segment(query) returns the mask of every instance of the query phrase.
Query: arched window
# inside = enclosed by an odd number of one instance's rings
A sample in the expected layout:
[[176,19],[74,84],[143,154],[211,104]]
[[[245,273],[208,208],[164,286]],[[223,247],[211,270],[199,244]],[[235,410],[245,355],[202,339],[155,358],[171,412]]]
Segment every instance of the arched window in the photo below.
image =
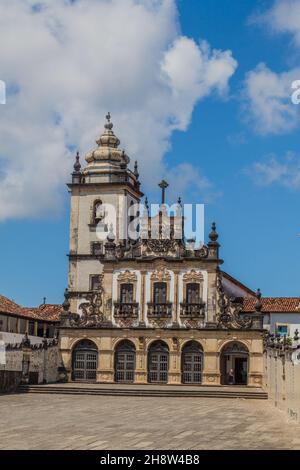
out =
[[115,382],[130,383],[134,382],[135,366],[135,359],[136,353],[134,344],[130,341],[126,340],[118,344],[115,353]]
[[102,221],[105,217],[105,209],[101,200],[97,200],[94,202],[93,209],[93,223],[96,224],[97,224]]
[[192,341],[185,345],[182,351],[182,356],[181,360],[182,366],[182,383],[188,383],[193,384],[198,383],[199,385],[202,381],[203,357],[203,352],[202,348],[198,342]]
[[96,380],[97,367],[98,361],[98,349],[96,345],[92,341],[88,340],[83,340],[76,344],[73,350],[72,357],[72,379],[76,381],[77,380],[93,381]]
[[167,344],[162,341],[156,341],[151,344],[148,353],[148,382],[153,383],[167,383],[168,379],[169,357],[169,350]]

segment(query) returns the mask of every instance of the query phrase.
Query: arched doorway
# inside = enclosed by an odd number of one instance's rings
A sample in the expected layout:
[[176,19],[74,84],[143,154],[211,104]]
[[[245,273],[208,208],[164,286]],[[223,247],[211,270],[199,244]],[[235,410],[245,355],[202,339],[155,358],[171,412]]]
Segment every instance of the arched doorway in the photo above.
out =
[[96,380],[97,367],[98,361],[98,349],[96,345],[92,341],[88,340],[82,340],[76,344],[73,350],[72,357],[72,380],[79,381],[92,381]]
[[239,342],[231,342],[224,346],[221,352],[220,362],[221,374],[221,384],[226,385],[247,385],[248,379],[249,356],[249,352],[246,346]]
[[193,341],[188,343],[183,347],[181,359],[182,375],[182,383],[189,384],[200,384],[202,381],[203,357],[203,352],[202,348],[199,343]]
[[134,344],[128,340],[124,340],[117,345],[115,352],[115,381],[123,383],[131,383],[134,381],[135,365],[135,361],[136,353]]
[[148,353],[148,383],[167,383],[168,379],[169,357],[169,350],[167,344],[161,341],[156,341],[151,344]]

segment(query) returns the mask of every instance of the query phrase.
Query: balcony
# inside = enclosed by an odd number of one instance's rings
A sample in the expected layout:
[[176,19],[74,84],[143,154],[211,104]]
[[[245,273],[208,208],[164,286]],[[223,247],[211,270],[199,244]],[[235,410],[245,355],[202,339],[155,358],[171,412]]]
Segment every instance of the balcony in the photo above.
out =
[[190,303],[184,302],[180,304],[180,316],[190,318],[198,318],[200,319],[205,317],[205,304],[204,302],[196,303]]
[[114,305],[114,316],[118,318],[137,318],[138,316],[138,312],[139,304],[137,303],[129,303],[115,302]]
[[172,317],[172,303],[154,303],[148,302],[148,317],[157,318],[164,317]]

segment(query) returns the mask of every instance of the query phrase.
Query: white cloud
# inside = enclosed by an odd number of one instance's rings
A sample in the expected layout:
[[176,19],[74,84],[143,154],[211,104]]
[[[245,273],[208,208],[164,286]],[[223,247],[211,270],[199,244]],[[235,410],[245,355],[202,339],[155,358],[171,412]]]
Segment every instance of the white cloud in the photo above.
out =
[[288,72],[280,73],[276,73],[271,70],[264,64],[259,64],[256,68],[248,73],[245,80],[245,94],[248,113],[248,119],[252,121],[257,132],[262,134],[275,133],[282,133],[292,131],[299,123],[299,107],[293,104],[291,99],[292,93],[292,82],[300,77],[300,68],[294,69]]
[[277,33],[287,33],[292,34],[295,44],[299,46],[300,44],[300,0],[276,0],[270,9],[266,12],[256,17],[255,22],[262,23],[268,25],[272,32]]
[[284,158],[280,158],[273,154],[268,156],[261,162],[255,162],[252,167],[246,170],[247,173],[258,186],[268,186],[272,184],[277,184],[283,187],[295,190],[300,188],[300,158],[291,152],[287,152]]
[[208,178],[201,173],[199,169],[188,163],[183,163],[178,165],[174,168],[168,171],[166,177],[170,185],[168,189],[168,200],[176,202],[176,197],[182,196],[188,188],[188,194],[184,201],[187,203],[209,203],[221,194],[208,179]]
[[189,124],[194,107],[198,101],[213,92],[223,95],[237,66],[230,51],[214,51],[204,42],[199,44],[181,35],[175,0],[78,0],[72,3],[67,0],[11,0],[0,4],[0,49],[1,79],[7,83],[7,104],[0,107],[0,220],[15,217],[38,216],[59,207],[72,164],[70,146],[76,146],[83,154],[92,147],[95,139],[101,130],[106,112],[111,111],[116,131],[129,155],[139,160],[146,185],[151,184],[164,172],[163,156],[169,147],[173,130],[185,130]]
[[[300,79],[300,67],[294,67],[289,70],[280,73],[270,69],[264,64],[259,64],[255,69],[248,73],[245,83],[245,91],[249,113],[249,118],[253,121],[256,131],[262,134],[267,134],[271,133],[276,134],[290,132],[298,126],[299,122],[299,108],[292,103],[291,98],[293,92],[292,87],[292,81]],[[294,44],[298,49],[300,45],[300,0],[275,0],[271,7],[264,12],[252,16],[250,23],[258,25],[263,27],[274,34],[288,33],[292,38]],[[293,55],[289,50],[289,62],[298,62],[297,53]]]

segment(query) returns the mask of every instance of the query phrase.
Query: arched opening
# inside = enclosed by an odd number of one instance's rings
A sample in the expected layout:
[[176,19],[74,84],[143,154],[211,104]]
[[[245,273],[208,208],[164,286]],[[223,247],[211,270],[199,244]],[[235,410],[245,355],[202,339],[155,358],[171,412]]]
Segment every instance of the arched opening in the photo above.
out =
[[202,381],[203,359],[203,352],[202,348],[200,344],[194,341],[188,343],[183,347],[181,360],[182,368],[182,383],[189,384],[200,384]]
[[168,379],[169,357],[169,350],[167,344],[162,341],[155,341],[150,347],[148,353],[148,383],[167,383]]
[[243,344],[239,342],[231,342],[224,346],[221,352],[220,362],[221,376],[221,384],[226,385],[247,385],[248,381],[249,353],[247,347]]
[[135,366],[136,352],[134,344],[128,340],[124,340],[117,345],[115,352],[115,381],[121,383],[130,383],[134,382]]
[[77,381],[92,381],[96,380],[97,367],[98,363],[98,349],[96,345],[92,341],[88,340],[82,340],[76,344],[73,350],[72,355],[72,380]]

